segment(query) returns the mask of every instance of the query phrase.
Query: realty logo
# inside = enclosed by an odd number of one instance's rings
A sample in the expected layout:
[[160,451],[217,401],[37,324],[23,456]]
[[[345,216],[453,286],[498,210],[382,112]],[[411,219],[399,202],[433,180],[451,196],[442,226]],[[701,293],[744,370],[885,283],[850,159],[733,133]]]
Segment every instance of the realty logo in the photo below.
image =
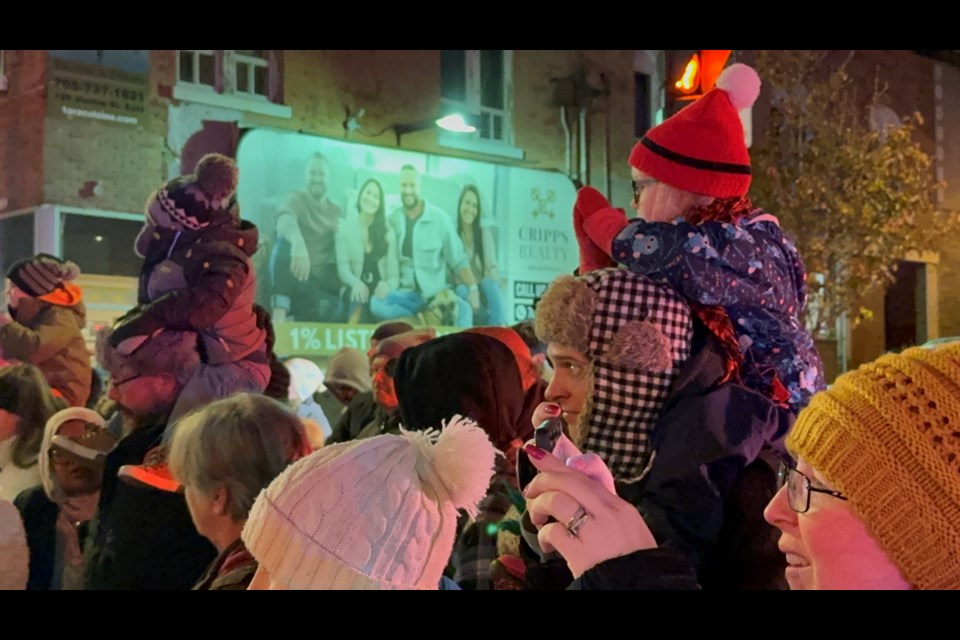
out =
[[531,200],[536,203],[536,207],[532,212],[533,218],[544,215],[551,219],[555,217],[554,211],[547,207],[555,202],[555,193],[552,189],[547,191],[545,196],[541,197],[540,189],[535,187],[531,189]]

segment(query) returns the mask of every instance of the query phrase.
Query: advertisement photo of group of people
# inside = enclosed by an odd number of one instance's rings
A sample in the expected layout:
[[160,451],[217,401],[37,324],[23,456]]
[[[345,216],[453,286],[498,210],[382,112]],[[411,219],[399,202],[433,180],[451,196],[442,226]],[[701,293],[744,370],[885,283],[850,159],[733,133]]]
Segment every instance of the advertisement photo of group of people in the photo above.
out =
[[513,312],[506,307],[507,280],[501,269],[504,252],[503,221],[497,214],[494,196],[503,166],[380,148],[301,135],[260,130],[244,138],[237,156],[242,178],[238,195],[243,215],[257,224],[267,249],[259,275],[260,298],[267,302],[276,322],[370,324],[402,319],[416,325],[463,327],[501,325],[515,321]]

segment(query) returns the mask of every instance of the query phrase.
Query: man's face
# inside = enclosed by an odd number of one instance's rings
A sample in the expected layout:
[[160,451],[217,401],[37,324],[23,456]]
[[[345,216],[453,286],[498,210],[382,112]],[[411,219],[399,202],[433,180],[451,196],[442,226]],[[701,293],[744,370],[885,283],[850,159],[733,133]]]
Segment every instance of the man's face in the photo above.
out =
[[311,158],[307,165],[305,181],[305,186],[308,194],[315,200],[321,200],[325,196],[327,189],[328,169],[328,165],[325,160],[318,158]]
[[109,381],[107,394],[109,398],[117,403],[117,408],[122,417],[125,431],[131,430],[151,419],[166,414],[173,406],[179,391],[179,386],[175,378],[169,374],[126,377],[122,379],[113,379]]
[[592,364],[584,355],[571,348],[549,343],[547,350],[547,357],[554,370],[553,376],[545,392],[545,400],[559,404],[562,410],[562,416],[569,427],[576,427],[586,406],[590,391],[590,384],[592,372]]
[[339,383],[326,383],[327,387],[334,396],[340,402],[344,405],[349,405],[357,393],[357,390],[351,386]]
[[393,371],[391,365],[393,361],[388,356],[380,355],[372,359],[370,371],[372,380],[372,385],[375,401],[387,410],[392,411],[396,409],[399,404],[392,375]]
[[413,209],[418,205],[420,198],[420,193],[419,176],[416,171],[408,170],[403,170],[400,174],[400,193],[403,206],[407,209]]

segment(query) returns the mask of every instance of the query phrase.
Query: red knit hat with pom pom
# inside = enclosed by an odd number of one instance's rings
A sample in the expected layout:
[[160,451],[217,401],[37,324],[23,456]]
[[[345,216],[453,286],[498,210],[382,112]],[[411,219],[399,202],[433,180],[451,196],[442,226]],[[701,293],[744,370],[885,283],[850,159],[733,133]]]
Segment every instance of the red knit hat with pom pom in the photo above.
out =
[[718,78],[715,87],[701,98],[648,132],[633,148],[629,160],[631,166],[659,181],[676,188],[698,194],[720,198],[740,197],[746,195],[751,182],[750,157],[746,146],[744,132],[738,112],[751,106],[759,95],[760,78],[752,68],[743,64],[734,64],[724,70]]

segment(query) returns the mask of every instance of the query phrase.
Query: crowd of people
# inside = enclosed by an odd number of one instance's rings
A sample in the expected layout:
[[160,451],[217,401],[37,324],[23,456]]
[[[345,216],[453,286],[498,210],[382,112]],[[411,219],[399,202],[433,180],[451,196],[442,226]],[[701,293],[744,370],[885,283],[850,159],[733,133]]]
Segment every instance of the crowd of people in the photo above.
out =
[[[455,222],[423,200],[414,168],[400,171],[401,208],[386,217],[383,186],[371,178],[359,188],[356,216],[346,217],[325,197],[327,162],[319,155],[309,162],[306,191],[292,194],[281,208],[271,269],[278,293],[270,311],[255,303],[258,229],[242,219],[236,202],[237,166],[223,155],[206,156],[193,174],[170,181],[150,195],[136,250],[144,259],[137,306],[97,334],[93,361],[82,336],[85,315],[78,266],[46,253],[18,262],[6,272],[7,311],[0,315],[0,589],[417,589],[492,590],[623,589],[957,589],[960,581],[960,343],[890,354],[838,378],[828,390],[814,342],[802,323],[806,276],[802,260],[774,217],[749,201],[750,161],[737,112],[757,99],[761,83],[751,68],[732,64],[705,96],[647,133],[631,152],[633,220],[592,187],[581,188],[571,217],[581,254],[576,274],[559,274],[537,303],[535,323],[503,327],[495,249],[482,224],[479,191],[465,187]],[[321,367],[305,358],[282,361],[274,351],[273,319],[316,313],[318,299],[331,317],[380,320],[367,353],[346,346]],[[419,313],[452,284],[457,301],[453,317],[465,330],[439,337]],[[413,248],[413,235],[438,251],[429,259]]]

